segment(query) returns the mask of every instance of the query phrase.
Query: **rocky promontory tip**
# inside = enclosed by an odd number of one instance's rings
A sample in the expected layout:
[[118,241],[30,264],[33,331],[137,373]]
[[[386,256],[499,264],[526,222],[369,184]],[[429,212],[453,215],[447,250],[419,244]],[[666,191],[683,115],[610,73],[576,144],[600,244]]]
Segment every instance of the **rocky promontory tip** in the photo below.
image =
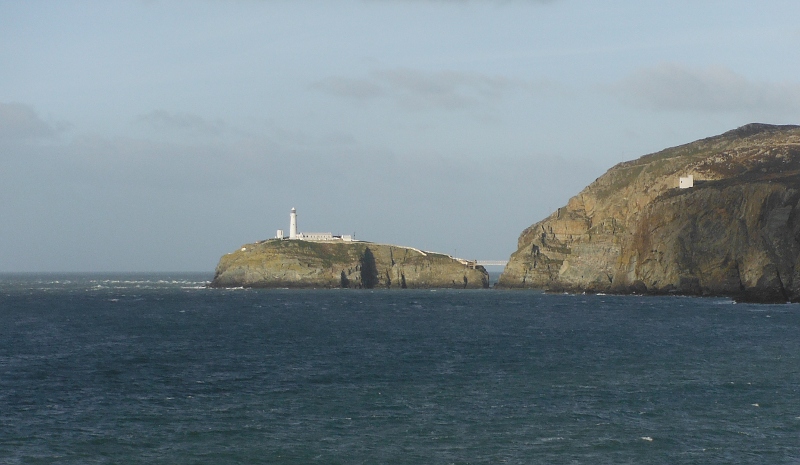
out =
[[518,249],[512,256],[498,283],[499,288],[538,288],[554,291],[708,295],[730,296],[741,301],[768,302],[800,302],[800,127],[751,124],[720,135],[666,150],[616,165],[551,215],[523,231],[518,240]]
[[222,256],[210,287],[291,288],[440,288],[472,289],[489,288],[489,276],[484,268],[446,255],[422,251],[408,247],[352,241],[317,241],[293,239],[273,239],[242,246],[238,251]]

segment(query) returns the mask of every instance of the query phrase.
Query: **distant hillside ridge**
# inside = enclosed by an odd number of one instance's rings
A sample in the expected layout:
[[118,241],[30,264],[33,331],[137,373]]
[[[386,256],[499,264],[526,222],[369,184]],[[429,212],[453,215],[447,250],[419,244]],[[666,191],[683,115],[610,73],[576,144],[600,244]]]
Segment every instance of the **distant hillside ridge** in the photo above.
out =
[[[523,231],[497,286],[505,288],[538,288],[553,291],[709,295],[730,296],[743,301],[770,302],[800,301],[800,126],[786,125],[749,124],[723,134],[665,150],[614,166],[548,217]],[[693,177],[694,187],[679,189],[679,177]]]

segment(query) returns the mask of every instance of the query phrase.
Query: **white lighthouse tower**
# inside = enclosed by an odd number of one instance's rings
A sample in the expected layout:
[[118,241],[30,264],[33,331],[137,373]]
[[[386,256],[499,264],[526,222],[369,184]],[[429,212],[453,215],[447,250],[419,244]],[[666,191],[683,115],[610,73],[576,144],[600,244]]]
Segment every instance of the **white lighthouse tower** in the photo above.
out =
[[290,215],[290,220],[289,239],[297,239],[297,216],[296,209],[292,207]]

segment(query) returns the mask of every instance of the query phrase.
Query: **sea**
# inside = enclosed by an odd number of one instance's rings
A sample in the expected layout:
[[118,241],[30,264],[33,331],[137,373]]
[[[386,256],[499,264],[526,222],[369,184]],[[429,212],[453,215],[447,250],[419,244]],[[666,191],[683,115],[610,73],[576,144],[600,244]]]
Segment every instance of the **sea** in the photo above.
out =
[[0,464],[800,464],[800,306],[739,304],[724,298],[663,297],[547,294],[531,291],[469,290],[271,290],[206,288],[209,274],[0,274]]

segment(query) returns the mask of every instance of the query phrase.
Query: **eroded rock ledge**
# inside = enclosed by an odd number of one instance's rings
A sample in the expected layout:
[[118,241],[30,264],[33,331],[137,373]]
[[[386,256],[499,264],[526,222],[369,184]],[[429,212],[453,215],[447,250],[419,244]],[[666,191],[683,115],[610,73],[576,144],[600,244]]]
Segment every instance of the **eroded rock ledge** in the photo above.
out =
[[[673,148],[616,165],[547,218],[529,227],[519,236],[518,245],[498,283],[499,288],[539,288],[553,291],[708,295],[730,296],[743,301],[766,302],[800,302],[800,127],[751,124],[718,136]],[[694,188],[678,189],[678,177],[694,175]]]

